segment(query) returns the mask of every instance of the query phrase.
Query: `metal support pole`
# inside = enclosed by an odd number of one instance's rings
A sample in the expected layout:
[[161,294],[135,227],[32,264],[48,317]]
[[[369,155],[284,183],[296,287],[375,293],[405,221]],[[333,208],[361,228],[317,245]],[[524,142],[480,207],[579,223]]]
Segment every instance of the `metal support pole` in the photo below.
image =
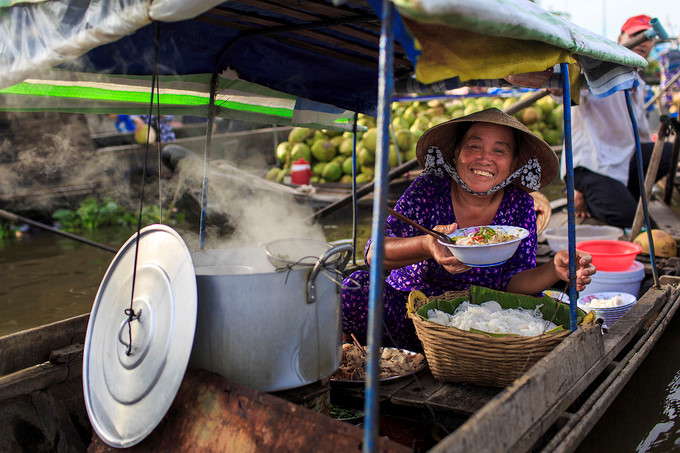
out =
[[219,77],[216,70],[212,76],[208,116],[204,154],[204,170],[202,190],[201,205],[200,227],[199,240],[199,249],[204,251],[205,243],[206,228],[207,220],[207,201],[209,177],[211,149],[213,123],[215,114],[215,102],[217,86]]
[[357,129],[358,113],[355,113],[353,119],[353,137],[352,160],[352,195],[353,231],[352,229],[353,246],[354,254],[353,252],[352,262],[355,267],[357,263],[356,259],[357,241],[358,217],[358,208],[357,185],[356,179],[357,175]]
[[642,155],[638,127],[632,105],[630,90],[624,90],[626,103],[633,128],[636,149],[635,151],[637,162],[637,168],[641,202],[644,215],[644,221],[647,231],[648,241],[650,245],[649,249],[653,278],[655,288],[659,286],[659,277],[655,262],[655,254],[653,244],[652,229],[650,223],[647,201],[645,193]]
[[564,157],[566,165],[566,174],[568,225],[568,242],[569,264],[569,272],[570,280],[568,292],[570,301],[570,328],[573,333],[577,328],[577,302],[576,277],[575,223],[574,188],[573,159],[571,133],[571,100],[569,71],[568,64],[560,63],[562,78],[563,92],[562,90],[563,100],[564,142]]
[[383,273],[384,243],[388,181],[387,176],[389,165],[389,134],[392,94],[394,90],[393,67],[393,52],[394,40],[393,35],[394,13],[393,4],[388,0],[382,0],[381,31],[379,55],[378,106],[377,126],[378,134],[376,154],[375,191],[372,226],[373,246],[373,258],[371,264],[369,293],[367,378],[365,392],[365,403],[366,423],[364,429],[364,437],[363,450],[366,453],[378,451],[379,405],[378,399],[379,385],[378,377],[383,315],[383,292],[384,282]]

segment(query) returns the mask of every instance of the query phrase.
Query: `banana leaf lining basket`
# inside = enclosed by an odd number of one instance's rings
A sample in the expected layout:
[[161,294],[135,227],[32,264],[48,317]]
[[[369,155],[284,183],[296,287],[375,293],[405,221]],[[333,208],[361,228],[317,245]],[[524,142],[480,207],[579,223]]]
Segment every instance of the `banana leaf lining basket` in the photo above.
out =
[[[433,376],[441,382],[451,382],[500,387],[507,386],[547,354],[570,334],[569,323],[569,306],[547,296],[538,298],[503,292],[480,287],[472,286],[469,291],[448,292],[408,307],[408,315],[413,322],[417,334],[422,344],[427,361]],[[551,320],[558,325],[558,329],[536,336],[501,335],[467,331],[453,327],[440,325],[427,319],[427,310],[436,308],[451,314],[464,301],[478,304],[492,300],[499,302],[503,308],[519,308],[533,309],[539,306],[545,320]],[[586,314],[579,308],[578,315],[578,323],[582,322]]]

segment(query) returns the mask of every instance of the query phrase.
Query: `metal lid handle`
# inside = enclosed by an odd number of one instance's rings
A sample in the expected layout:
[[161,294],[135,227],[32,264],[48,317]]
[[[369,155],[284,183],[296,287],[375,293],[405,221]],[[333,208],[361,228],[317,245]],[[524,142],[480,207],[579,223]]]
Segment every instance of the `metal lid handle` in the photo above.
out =
[[[314,303],[316,300],[316,280],[320,272],[327,268],[331,268],[336,272],[341,273],[345,268],[350,258],[353,251],[352,245],[348,243],[344,243],[335,246],[327,250],[319,259],[312,270],[307,285],[307,303]],[[338,258],[337,267],[335,264],[331,266],[328,265],[330,258],[337,254],[343,254]]]

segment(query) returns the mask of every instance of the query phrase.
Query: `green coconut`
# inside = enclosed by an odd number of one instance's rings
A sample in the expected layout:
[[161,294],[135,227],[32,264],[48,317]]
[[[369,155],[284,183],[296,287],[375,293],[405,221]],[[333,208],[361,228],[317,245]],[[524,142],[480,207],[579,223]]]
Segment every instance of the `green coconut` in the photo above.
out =
[[343,174],[342,170],[339,165],[335,162],[329,162],[324,168],[322,175],[323,179],[329,182],[334,182],[339,181]]
[[312,129],[298,127],[294,127],[289,134],[289,141],[291,142],[298,143],[303,142],[313,135]]
[[311,162],[311,158],[312,156],[310,147],[304,143],[297,143],[292,147],[291,154],[291,158],[293,162],[298,161],[296,160],[303,159],[307,161],[307,162]]
[[321,139],[315,140],[311,148],[311,152],[313,157],[317,160],[323,162],[327,162],[331,160],[336,154],[336,149],[329,140]]

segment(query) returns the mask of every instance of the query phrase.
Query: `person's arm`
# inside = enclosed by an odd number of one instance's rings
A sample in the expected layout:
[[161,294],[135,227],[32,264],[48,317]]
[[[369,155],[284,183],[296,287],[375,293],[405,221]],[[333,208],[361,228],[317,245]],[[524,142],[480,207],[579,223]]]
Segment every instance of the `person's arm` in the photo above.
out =
[[141,127],[145,125],[146,123],[144,120],[144,119],[137,115],[131,115],[130,117],[133,121],[135,125],[135,129],[137,130]]
[[[569,256],[567,250],[561,250],[547,263],[533,269],[529,269],[521,272],[512,277],[507,287],[508,292],[524,294],[537,294],[549,288],[556,282],[560,280],[569,281]],[[595,274],[596,268],[591,264],[592,258],[589,254],[578,252],[577,255],[576,278],[576,287],[577,291],[583,291],[586,285],[590,283],[591,279],[591,275]]]
[[[449,273],[457,273],[466,271],[470,268],[463,264],[454,257],[446,246],[442,245],[433,236],[425,234],[411,237],[385,237],[383,266],[388,270],[400,268],[432,258],[445,268]],[[434,228],[436,230],[449,234],[457,229],[457,224],[445,226],[440,225]],[[373,256],[373,248],[374,244],[372,242],[366,255],[366,261],[370,266]]]
[[[424,260],[431,257],[428,247],[426,236],[416,236],[412,237],[404,238],[385,237],[383,266],[388,270],[404,267]],[[372,263],[373,258],[374,242],[369,249],[366,259],[369,265]]]

